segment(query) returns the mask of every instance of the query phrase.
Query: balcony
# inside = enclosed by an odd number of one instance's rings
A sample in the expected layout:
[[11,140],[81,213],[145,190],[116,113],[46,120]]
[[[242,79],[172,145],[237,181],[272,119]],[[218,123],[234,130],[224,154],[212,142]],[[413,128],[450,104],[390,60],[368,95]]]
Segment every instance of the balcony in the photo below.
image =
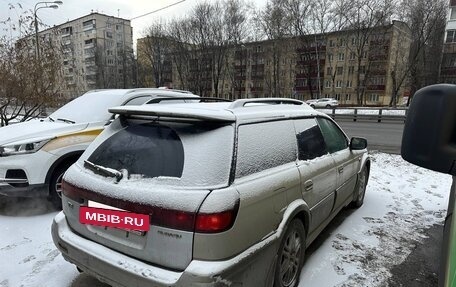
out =
[[89,31],[90,31],[96,28],[97,27],[93,24],[89,24],[91,25],[85,25],[83,26],[83,30],[84,32]]
[[97,74],[97,70],[95,69],[91,70],[93,69],[87,69],[86,71],[86,75],[88,76],[92,76]]
[[453,67],[449,68],[442,67],[441,71],[441,75],[456,75],[456,68]]
[[318,50],[319,52],[327,50],[326,49],[326,45],[322,45],[324,46],[314,47],[303,47],[296,49],[296,52],[299,53],[305,53],[314,52]]
[[263,87],[252,87],[250,88],[251,92],[262,92],[263,91]]
[[[302,73],[296,74],[295,78],[298,79],[306,79],[310,77],[311,78],[318,78],[318,72],[313,72],[309,73]],[[323,77],[323,71],[320,71],[320,77]]]
[[368,85],[366,88],[367,90],[372,91],[384,91],[385,89],[385,85]]
[[96,47],[95,46],[95,44],[93,43],[89,43],[91,44],[86,44],[84,45],[84,49],[88,49]]

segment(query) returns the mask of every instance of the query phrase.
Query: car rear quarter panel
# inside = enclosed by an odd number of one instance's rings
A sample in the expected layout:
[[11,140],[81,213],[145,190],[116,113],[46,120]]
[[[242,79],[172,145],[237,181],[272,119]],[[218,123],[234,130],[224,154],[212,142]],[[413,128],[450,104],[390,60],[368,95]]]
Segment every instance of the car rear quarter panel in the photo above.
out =
[[288,204],[288,194],[294,195],[300,194],[300,179],[296,164],[293,162],[279,167],[273,168],[244,177],[236,180],[232,186],[239,194],[240,199],[238,212],[233,227],[228,231],[216,234],[207,234],[195,233],[194,248],[194,258],[204,260],[219,260],[229,258],[238,254],[276,232],[279,225],[283,221],[283,216]]

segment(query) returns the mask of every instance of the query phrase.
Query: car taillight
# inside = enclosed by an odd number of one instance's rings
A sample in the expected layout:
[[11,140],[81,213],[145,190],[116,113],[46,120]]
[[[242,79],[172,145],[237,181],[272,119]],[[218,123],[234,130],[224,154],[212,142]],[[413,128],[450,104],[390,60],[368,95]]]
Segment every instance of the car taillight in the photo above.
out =
[[188,212],[157,208],[152,212],[151,219],[151,224],[168,228],[181,230],[188,231],[193,231],[194,227],[195,217],[195,213],[191,212]]
[[62,193],[67,197],[79,203],[83,203],[85,201],[84,200],[81,196],[81,189],[73,185],[68,183],[64,180],[62,180]]
[[216,233],[225,231],[231,228],[234,222],[236,214],[235,210],[232,210],[223,212],[210,214],[198,214],[196,218],[195,232],[204,233]]

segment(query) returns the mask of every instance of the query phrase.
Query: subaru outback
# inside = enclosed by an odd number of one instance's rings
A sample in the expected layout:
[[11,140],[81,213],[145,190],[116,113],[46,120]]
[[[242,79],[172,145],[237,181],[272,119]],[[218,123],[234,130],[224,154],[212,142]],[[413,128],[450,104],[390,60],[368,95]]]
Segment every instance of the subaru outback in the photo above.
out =
[[306,248],[343,207],[350,205],[358,207],[363,204],[370,166],[366,140],[361,138],[349,139],[332,119],[298,100],[270,98],[237,100],[233,102],[194,103],[167,105],[124,106],[109,109],[117,118],[88,148],[77,162],[69,168],[63,179],[63,211],[55,217],[52,227],[53,240],[65,259],[99,280],[117,286],[297,286]]

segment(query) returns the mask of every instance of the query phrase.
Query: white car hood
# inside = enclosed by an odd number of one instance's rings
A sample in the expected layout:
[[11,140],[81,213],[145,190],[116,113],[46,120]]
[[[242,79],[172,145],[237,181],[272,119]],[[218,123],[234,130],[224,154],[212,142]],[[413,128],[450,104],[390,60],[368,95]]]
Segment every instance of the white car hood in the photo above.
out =
[[76,132],[85,129],[88,125],[88,123],[80,123],[72,124],[61,122],[55,122],[36,120],[29,121],[6,126],[0,128],[0,145],[3,145],[19,141],[23,141],[29,139],[48,137],[50,138],[64,134],[69,133]]

